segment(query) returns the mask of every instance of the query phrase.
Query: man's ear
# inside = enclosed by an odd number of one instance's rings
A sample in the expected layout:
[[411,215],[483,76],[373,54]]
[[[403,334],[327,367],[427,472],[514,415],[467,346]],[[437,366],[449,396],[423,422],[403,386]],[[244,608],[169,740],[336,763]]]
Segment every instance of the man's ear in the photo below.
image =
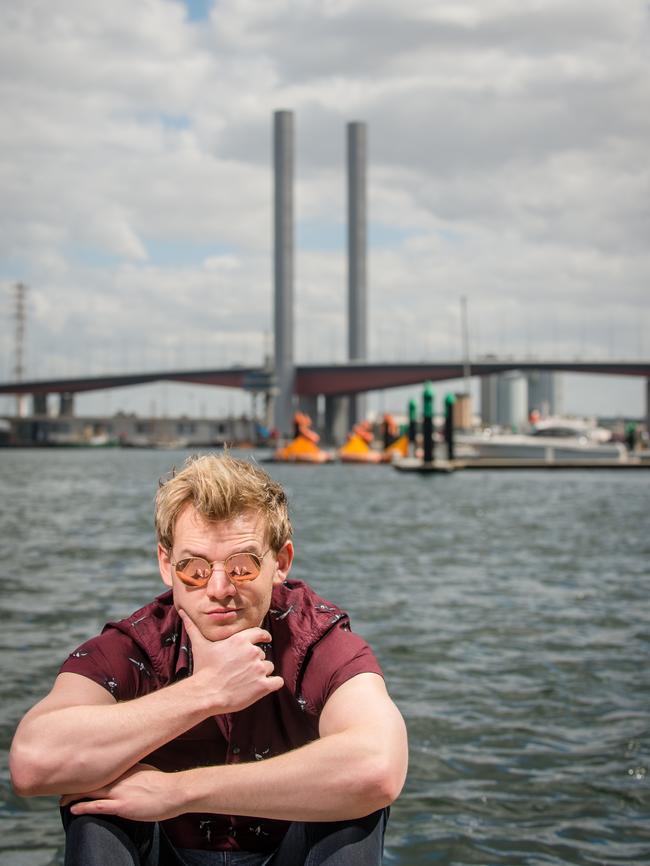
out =
[[294,548],[292,542],[288,539],[277,554],[276,561],[276,566],[273,581],[274,585],[284,583],[290,571],[294,556]]
[[171,575],[171,564],[170,553],[160,544],[158,544],[157,552],[159,568],[161,577],[164,584],[169,587],[173,587],[173,583]]

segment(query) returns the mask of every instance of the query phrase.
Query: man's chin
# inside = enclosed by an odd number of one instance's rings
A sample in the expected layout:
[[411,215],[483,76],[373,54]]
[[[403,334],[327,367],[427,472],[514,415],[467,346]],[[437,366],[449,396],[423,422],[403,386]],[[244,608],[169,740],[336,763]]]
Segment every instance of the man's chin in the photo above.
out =
[[203,636],[206,640],[213,642],[219,641],[227,638],[247,628],[246,623],[239,620],[228,622],[219,622],[202,619],[197,625]]
[[211,642],[217,642],[226,639],[242,629],[235,629],[223,627],[217,627],[213,626],[211,627],[205,627],[200,629],[202,636],[207,640]]

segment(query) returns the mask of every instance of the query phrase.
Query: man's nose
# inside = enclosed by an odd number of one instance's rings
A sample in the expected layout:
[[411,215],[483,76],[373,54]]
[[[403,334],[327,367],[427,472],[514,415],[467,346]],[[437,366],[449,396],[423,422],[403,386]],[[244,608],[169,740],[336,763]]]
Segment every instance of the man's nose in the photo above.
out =
[[212,568],[211,574],[207,586],[208,593],[213,597],[219,598],[228,595],[232,595],[236,593],[236,588],[225,572],[223,564],[219,563],[215,563]]

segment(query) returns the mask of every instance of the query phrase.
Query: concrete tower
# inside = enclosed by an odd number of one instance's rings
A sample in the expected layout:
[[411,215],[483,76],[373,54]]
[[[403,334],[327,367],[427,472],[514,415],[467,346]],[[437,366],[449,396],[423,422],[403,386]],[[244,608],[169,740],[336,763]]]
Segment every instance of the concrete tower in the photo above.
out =
[[274,112],[274,331],[274,364],[278,390],[274,410],[274,425],[281,435],[288,435],[292,429],[294,379],[295,375],[293,327],[293,285],[294,233],[293,204],[294,123],[293,112],[281,110]]
[[[366,209],[366,181],[367,135],[366,124],[362,122],[347,123],[348,248],[348,356],[350,360],[367,360],[366,256],[367,242]],[[351,395],[349,399],[349,423],[350,427],[366,416],[366,395]]]

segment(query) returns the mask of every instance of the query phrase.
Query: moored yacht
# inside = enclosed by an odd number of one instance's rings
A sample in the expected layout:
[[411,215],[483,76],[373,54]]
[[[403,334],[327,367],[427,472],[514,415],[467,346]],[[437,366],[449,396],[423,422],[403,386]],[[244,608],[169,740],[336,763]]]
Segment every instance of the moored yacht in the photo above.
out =
[[626,461],[628,452],[622,443],[611,442],[611,432],[584,419],[548,418],[537,421],[527,433],[512,433],[498,432],[488,428],[476,432],[456,435],[456,456],[461,459],[479,458],[543,460],[547,462],[592,460]]

